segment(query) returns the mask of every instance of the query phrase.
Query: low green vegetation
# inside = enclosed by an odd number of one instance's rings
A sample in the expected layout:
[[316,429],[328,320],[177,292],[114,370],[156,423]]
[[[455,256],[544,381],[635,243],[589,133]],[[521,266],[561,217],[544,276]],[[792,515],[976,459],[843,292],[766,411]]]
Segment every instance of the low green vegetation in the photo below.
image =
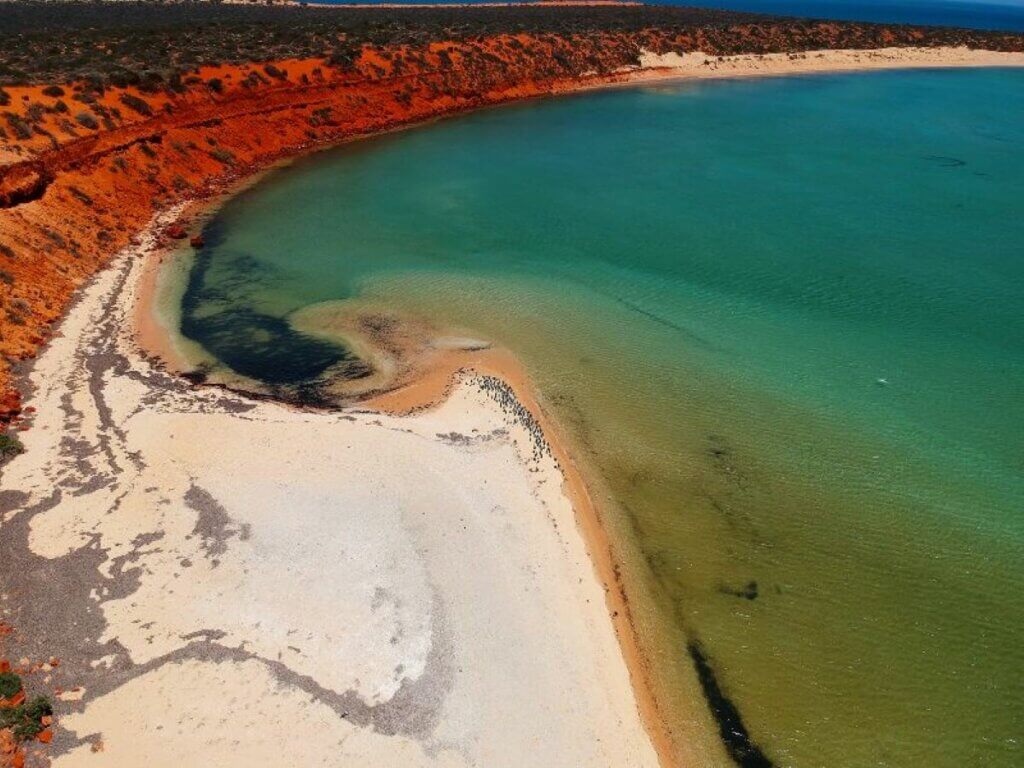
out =
[[[115,13],[102,2],[5,2],[0,19],[0,85],[84,81],[92,89],[133,86],[144,92],[179,92],[198,68],[205,65],[277,61],[290,58],[326,57],[334,68],[351,67],[365,43],[381,48],[406,45],[409,58],[432,41],[474,42],[491,36],[528,34],[542,40],[557,36],[637,33],[664,41],[684,39],[711,54],[793,52],[825,47],[868,48],[885,44],[964,45],[1002,50],[1024,50],[1022,35],[931,27],[920,32],[904,26],[844,22],[825,24],[813,21],[703,8],[659,6],[559,6],[539,4],[511,7],[354,8],[280,7],[251,4],[120,2]],[[288,74],[271,63],[264,71],[270,79],[284,80]],[[207,83],[216,92],[217,83]]]
[[32,739],[47,727],[41,720],[45,717],[52,716],[52,706],[44,696],[38,696],[14,708],[0,709],[0,728],[10,728],[16,740],[21,741]]
[[15,436],[4,433],[0,433],[0,461],[16,456],[24,451],[24,446]]
[[20,677],[16,674],[8,671],[0,674],[0,699],[10,699],[22,690],[22,685]]
[[[11,729],[16,740],[21,741],[31,739],[48,727],[43,718],[52,717],[53,711],[52,706],[46,696],[36,696],[12,707],[0,707],[0,729]],[[2,672],[0,676],[0,698],[11,700],[23,690],[22,679],[14,672]]]

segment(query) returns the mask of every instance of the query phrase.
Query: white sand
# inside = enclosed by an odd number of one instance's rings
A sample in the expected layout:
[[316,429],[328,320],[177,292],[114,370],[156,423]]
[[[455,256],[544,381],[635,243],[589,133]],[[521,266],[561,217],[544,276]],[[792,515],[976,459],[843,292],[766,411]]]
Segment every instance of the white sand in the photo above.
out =
[[1024,67],[1024,53],[977,50],[964,47],[936,47],[928,48],[895,47],[866,50],[844,49],[811,51],[795,54],[746,54],[720,58],[703,52],[658,54],[650,51],[641,51],[639,67],[633,70],[643,80],[666,78],[707,79],[758,76],[775,76],[800,74],[919,68],[1004,67]]
[[[4,469],[3,488],[29,494],[0,530],[30,514],[28,546],[72,579],[94,579],[90,609],[102,616],[102,637],[80,637],[76,646],[96,652],[63,664],[92,670],[82,698],[58,724],[79,739],[55,758],[56,766],[309,765],[641,766],[658,763],[638,713],[606,605],[552,459],[531,460],[529,434],[473,381],[463,383],[445,405],[424,415],[397,419],[373,413],[315,413],[248,401],[214,389],[196,390],[155,370],[134,351],[129,320],[143,260],[128,253],[88,287],[31,374],[37,417],[23,439],[28,451]],[[106,554],[98,568],[71,567],[92,542]],[[113,685],[108,668],[122,669]],[[84,630],[53,626],[54,633]]]

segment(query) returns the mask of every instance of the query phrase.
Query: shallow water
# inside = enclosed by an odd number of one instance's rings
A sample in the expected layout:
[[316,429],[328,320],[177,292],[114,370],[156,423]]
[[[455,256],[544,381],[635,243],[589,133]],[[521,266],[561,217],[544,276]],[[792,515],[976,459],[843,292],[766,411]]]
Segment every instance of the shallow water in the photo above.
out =
[[1024,71],[900,72],[631,88],[493,110],[307,158],[230,201],[211,223],[183,302],[183,331],[237,371],[285,388],[308,387],[329,364],[360,365],[341,342],[297,331],[294,312],[325,301],[364,302],[502,343],[517,353],[592,470],[638,613],[637,622],[679,735],[716,745],[718,736],[695,675],[694,653],[700,651],[746,730],[748,764],[760,753],[777,765],[1010,766],[1024,761],[1024,648],[1015,634],[1024,623],[1024,452]]

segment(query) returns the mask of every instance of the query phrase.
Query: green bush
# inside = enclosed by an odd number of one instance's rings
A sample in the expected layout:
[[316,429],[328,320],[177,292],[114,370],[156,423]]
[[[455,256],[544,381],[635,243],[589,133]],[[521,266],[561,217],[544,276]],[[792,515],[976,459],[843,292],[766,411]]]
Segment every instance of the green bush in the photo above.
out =
[[22,690],[22,683],[20,677],[16,674],[11,672],[0,673],[0,698],[9,699]]
[[51,705],[46,697],[38,696],[29,701],[14,708],[0,709],[0,728],[10,728],[18,741],[23,741],[34,738],[37,734],[47,727],[42,722],[42,718],[52,716],[53,711]]
[[21,454],[24,450],[24,446],[15,436],[7,434],[0,434],[0,458],[5,459]]

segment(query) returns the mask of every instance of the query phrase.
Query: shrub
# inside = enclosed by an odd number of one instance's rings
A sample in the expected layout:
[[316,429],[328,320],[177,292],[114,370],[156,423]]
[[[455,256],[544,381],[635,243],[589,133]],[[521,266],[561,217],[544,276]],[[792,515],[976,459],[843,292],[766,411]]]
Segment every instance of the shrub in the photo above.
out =
[[235,157],[233,153],[228,150],[221,147],[217,147],[210,152],[211,156],[218,161],[229,165],[235,161]]
[[[22,683],[20,677],[16,674],[11,672],[0,673],[0,698],[9,699],[22,690]],[[7,436],[0,435],[0,439]]]
[[74,186],[69,186],[69,192],[72,196],[85,205],[90,207],[94,205],[93,199],[86,193]]
[[183,93],[186,89],[185,85],[182,80],[181,73],[175,71],[170,74],[168,81],[168,87],[172,92],[179,93]]
[[164,80],[163,76],[159,72],[148,70],[141,74],[139,87],[143,92],[150,93],[155,93],[161,90]]
[[0,281],[8,285],[12,285],[15,281],[13,274],[8,271],[4,269],[0,269]]
[[142,99],[129,93],[122,93],[119,99],[125,106],[142,115],[148,117],[153,115],[152,109],[148,103]]
[[32,132],[31,126],[21,117],[13,113],[7,112],[4,116],[9,126],[18,140],[26,140],[31,138]]
[[43,89],[42,93],[47,96],[57,98],[61,97],[65,95],[64,89],[59,86],[55,85],[51,85]]
[[[12,708],[0,709],[0,728],[10,728],[17,741],[25,741],[33,738],[47,727],[43,722],[43,718],[52,716],[53,711],[48,699],[42,696],[37,696],[28,702]],[[20,679],[18,679],[19,691],[20,689]]]
[[209,89],[214,92],[218,94],[223,93],[223,81],[219,78],[211,78],[205,82]]
[[[24,447],[20,441],[16,436],[0,433],[0,459],[6,459],[20,454],[24,451]],[[16,693],[20,688],[20,679],[18,679],[18,688],[13,692]],[[10,685],[10,680],[5,684]]]
[[95,117],[90,112],[82,112],[75,115],[75,120],[84,127],[91,130],[98,130],[99,125]]
[[287,73],[277,67],[273,64],[268,64],[263,67],[266,74],[273,78],[281,80],[287,79]]
[[11,100],[10,95],[2,88],[0,88],[0,106],[8,106]]

